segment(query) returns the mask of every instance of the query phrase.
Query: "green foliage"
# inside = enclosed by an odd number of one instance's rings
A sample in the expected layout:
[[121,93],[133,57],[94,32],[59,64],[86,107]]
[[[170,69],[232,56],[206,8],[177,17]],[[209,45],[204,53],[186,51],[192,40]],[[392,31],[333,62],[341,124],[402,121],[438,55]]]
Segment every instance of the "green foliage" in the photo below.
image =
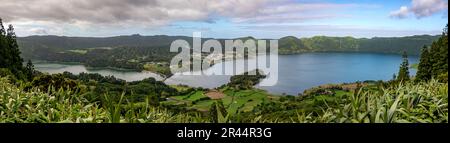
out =
[[[164,98],[171,96],[175,96],[180,94],[176,89],[169,86],[165,84],[161,81],[158,81],[153,78],[149,78],[139,81],[131,82],[127,82],[123,80],[115,78],[114,76],[102,76],[99,74],[81,73],[78,75],[74,75],[70,73],[66,72],[62,74],[51,75],[76,81],[80,81],[81,84],[84,85],[88,93],[86,93],[90,96],[86,98],[92,101],[100,101],[101,103],[110,102],[107,100],[114,101],[119,101],[123,93],[124,95],[124,99],[129,100],[135,102],[142,102],[148,98],[152,100],[148,102],[153,105],[158,105],[160,101]],[[104,98],[104,93],[108,93],[109,99]]]
[[22,64],[23,60],[20,56],[21,53],[18,45],[16,39],[17,38],[12,25],[9,25],[7,30],[6,28],[6,31],[3,25],[1,17],[0,20],[0,68],[4,68],[8,69],[13,73],[16,78],[21,79],[27,79],[25,75],[24,76],[25,71]]
[[167,77],[171,76],[172,74],[170,69],[169,64],[164,62],[165,63],[148,63],[144,65],[143,64],[143,69],[146,71],[150,71],[155,73],[159,73]]
[[0,78],[0,123],[112,123],[116,122],[125,123],[183,123],[187,122],[191,123],[196,122],[208,122],[208,121],[195,114],[180,113],[176,114],[167,110],[145,104],[130,103],[118,102],[111,101],[106,107],[101,106],[95,102],[90,102],[85,98],[83,94],[70,90],[50,88],[48,93],[41,92],[38,88],[34,88],[27,92],[13,85],[9,84],[7,78]]
[[[409,82],[394,87],[386,88],[381,90],[372,90],[362,89],[354,94],[340,97],[336,105],[330,104],[336,101],[324,101],[325,107],[319,112],[307,112],[299,110],[294,110],[280,115],[278,111],[267,114],[254,115],[253,117],[260,122],[284,122],[307,123],[448,123],[448,83],[439,83],[440,82],[434,81],[417,83]],[[281,116],[290,112],[290,117]],[[317,103],[310,103],[314,105]]]
[[40,89],[44,91],[48,91],[50,87],[51,88],[55,88],[58,89],[62,88],[66,90],[73,89],[71,90],[75,90],[75,89],[78,85],[77,81],[66,78],[61,74],[57,74],[53,75],[42,75],[35,77],[31,83],[32,86]]
[[279,40],[279,48],[280,46],[279,53],[282,54],[292,54],[304,52],[308,51],[307,47],[305,46],[303,41],[297,38],[292,36],[287,36],[289,37],[284,37],[280,39]]
[[443,73],[437,76],[437,78],[436,78],[439,82],[448,83],[448,72],[444,72],[446,73]]
[[15,76],[9,69],[5,68],[0,68],[0,77],[6,77],[13,81],[13,82],[17,81],[16,77]]
[[447,74],[448,76],[448,24],[444,29],[443,35],[436,41],[432,43],[431,47],[430,48],[424,47],[420,60],[419,67],[416,80],[419,81],[427,81],[433,78],[436,78],[443,82],[447,82],[448,79],[442,79],[445,78]]
[[[131,123],[174,122],[178,123],[191,122],[213,122],[217,123],[252,122],[271,122],[332,123],[402,123],[406,122],[435,123],[448,123],[448,84],[435,81],[415,83],[409,82],[393,87],[379,89],[366,87],[360,89],[355,93],[339,90],[333,90],[330,95],[306,95],[299,97],[271,97],[261,94],[265,99],[258,104],[252,105],[260,96],[253,91],[234,91],[235,98],[219,100],[211,103],[208,116],[201,116],[197,113],[185,112],[175,112],[152,105],[150,97],[146,98],[144,102],[135,102],[125,99],[125,94],[121,94],[118,100],[111,100],[110,95],[103,94],[106,102],[102,103],[89,101],[82,92],[61,88],[49,88],[45,94],[36,87],[26,91],[8,83],[7,78],[0,78],[0,122],[10,122],[14,123],[21,122],[45,123],[52,122],[101,123]],[[247,105],[256,107],[251,110],[243,112]],[[237,111],[232,104],[240,104]],[[226,93],[231,94],[232,90]]]
[[397,80],[401,82],[405,82],[410,80],[409,69],[409,64],[407,54],[405,51],[403,55],[402,54],[403,61],[400,67],[399,72],[397,78]]
[[251,89],[263,79],[266,77],[266,76],[262,74],[260,70],[254,70],[256,71],[245,72],[245,73],[241,75],[237,75],[233,76],[230,78],[230,82],[226,85],[229,87],[230,87],[243,90],[250,89]]
[[429,81],[432,77],[432,65],[430,59],[431,58],[429,52],[428,48],[425,45],[422,51],[420,58],[420,61],[418,67],[418,71],[416,75],[416,81]]
[[209,115],[211,118],[212,123],[227,123],[229,120],[229,114],[228,114],[226,109],[223,104],[222,100],[217,100],[219,101],[212,102],[214,103],[210,106]]
[[381,38],[377,37],[369,39],[365,38],[341,37],[337,37],[317,36],[310,38],[303,38],[299,39],[291,36],[282,38],[279,41],[279,54],[293,54],[305,52],[365,52],[388,53],[401,54],[404,50],[410,55],[419,55],[421,46],[426,45],[430,45],[431,43],[439,38],[439,36],[417,35],[418,36],[399,37]]
[[27,64],[26,65],[24,70],[26,78],[28,79],[32,79],[36,76],[37,76],[38,71],[35,70],[34,66],[31,61],[32,60],[28,60]]

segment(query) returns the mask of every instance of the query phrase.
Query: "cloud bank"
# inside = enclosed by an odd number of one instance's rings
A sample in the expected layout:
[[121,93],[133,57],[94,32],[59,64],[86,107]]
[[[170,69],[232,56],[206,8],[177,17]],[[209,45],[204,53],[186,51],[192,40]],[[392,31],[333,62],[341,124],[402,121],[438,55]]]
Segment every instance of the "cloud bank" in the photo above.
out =
[[327,15],[311,13],[311,11],[317,11],[317,9],[327,10],[332,9],[347,7],[352,5],[341,4],[319,3],[296,3],[292,0],[223,0],[219,1],[203,0],[191,0],[187,1],[171,0],[63,0],[0,0],[0,16],[9,21],[31,20],[38,21],[60,22],[78,24],[112,24],[129,23],[151,25],[165,25],[174,21],[198,21],[211,22],[217,17],[226,17],[238,22],[272,22],[276,21],[275,17],[288,17],[299,21],[313,19],[330,17],[332,15]]
[[411,7],[403,6],[398,10],[391,12],[390,15],[391,18],[397,18],[401,19],[406,18],[411,14],[413,14],[418,19],[434,15],[435,14],[444,11],[448,11],[448,1],[444,0],[412,0]]

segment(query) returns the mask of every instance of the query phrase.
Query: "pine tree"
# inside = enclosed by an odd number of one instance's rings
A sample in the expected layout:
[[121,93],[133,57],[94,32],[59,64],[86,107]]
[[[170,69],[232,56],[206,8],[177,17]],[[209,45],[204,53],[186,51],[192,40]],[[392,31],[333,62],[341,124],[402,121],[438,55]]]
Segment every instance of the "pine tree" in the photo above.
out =
[[431,79],[432,77],[431,68],[432,70],[432,65],[430,60],[430,56],[428,47],[424,46],[421,53],[420,58],[419,66],[418,67],[418,71],[416,77],[416,81],[427,81]]
[[432,43],[431,47],[429,48],[424,47],[421,54],[420,61],[416,78],[416,81],[427,81],[433,78],[438,79],[438,80],[443,82],[448,81],[447,76],[448,78],[448,23],[447,26],[443,29],[443,33],[441,37],[436,41]]
[[9,60],[11,69],[14,72],[21,72],[23,67],[23,60],[20,56],[21,52],[20,53],[19,47],[17,43],[17,38],[12,25],[9,25],[7,31],[7,40],[9,49],[8,50],[10,54]]
[[25,73],[23,65],[23,60],[20,56],[20,50],[17,42],[17,38],[12,25],[9,25],[7,30],[5,30],[5,28],[1,19],[0,17],[0,68],[2,68],[7,69],[13,73],[16,78],[20,79],[24,79],[26,78],[24,74]]
[[4,36],[5,34],[6,36],[6,32],[5,29],[3,25],[2,19],[0,17],[0,35]]
[[441,44],[440,45],[440,64],[441,66],[440,71],[441,69],[440,74],[448,73],[448,23],[447,25],[443,31],[443,36],[439,39]]
[[1,17],[0,19],[0,68],[7,68],[7,56],[8,56],[6,51],[7,49],[6,36],[6,32],[3,26],[3,23]]
[[444,29],[443,35],[436,41],[432,43],[430,51],[430,60],[429,58],[431,65],[431,73],[433,78],[437,78],[439,75],[443,74],[448,73],[448,28],[448,24]]
[[407,55],[406,51],[404,51],[402,57],[403,57],[403,61],[400,67],[400,68],[397,79],[399,81],[409,81],[410,77],[409,76],[409,64]]
[[25,69],[27,78],[28,79],[31,81],[33,79],[35,71],[34,66],[31,61],[32,60],[28,60],[27,64]]

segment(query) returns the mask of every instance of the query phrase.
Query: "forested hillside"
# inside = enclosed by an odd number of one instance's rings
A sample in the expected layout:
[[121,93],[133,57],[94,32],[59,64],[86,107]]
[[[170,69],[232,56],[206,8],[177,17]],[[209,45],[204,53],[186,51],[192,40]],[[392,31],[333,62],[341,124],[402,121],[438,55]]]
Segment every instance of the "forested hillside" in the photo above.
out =
[[[130,36],[124,36],[97,38],[87,37],[44,36],[34,36],[18,38],[18,43],[24,59],[40,60],[62,62],[76,62],[84,64],[91,67],[107,67],[122,68],[140,70],[147,70],[167,76],[171,76],[168,63],[177,53],[169,52],[170,43],[178,39],[182,39],[192,43],[192,37],[176,36],[164,36],[166,35],[150,36],[132,35]],[[279,54],[295,54],[307,52],[369,52],[380,53],[399,54],[405,51],[410,55],[419,55],[422,46],[429,45],[440,36],[436,36],[422,35],[416,36],[392,38],[370,38],[372,39],[363,38],[359,39],[351,37],[334,37],[318,36],[310,38],[297,38],[292,36],[284,37],[279,40]],[[235,38],[243,40],[256,39],[252,37]],[[219,39],[223,46],[226,39]],[[205,37],[202,41],[209,40]]]
[[334,37],[318,36],[310,38],[301,38],[299,39],[291,36],[287,37],[281,38],[279,42],[280,54],[292,54],[306,52],[369,52],[378,53],[401,54],[404,50],[410,55],[419,55],[421,50],[422,46],[427,45],[431,45],[431,43],[439,38],[439,36],[419,35],[417,36],[399,37],[379,38],[377,37],[368,39],[368,38],[339,37]]
[[[193,38],[182,36],[167,36],[163,35],[151,36],[132,35],[130,36],[123,36],[99,38],[89,37],[76,37],[54,36],[38,36],[22,37],[18,38],[18,43],[22,51],[25,58],[32,58],[39,59],[52,58],[45,55],[44,53],[66,53],[70,52],[81,53],[94,49],[111,49],[123,47],[138,47],[150,49],[157,49],[162,48],[161,52],[168,52],[171,42],[181,39],[191,42]],[[369,38],[337,37],[318,36],[310,38],[299,38],[291,36],[281,38],[279,42],[280,54],[289,54],[305,52],[330,51],[354,51],[371,52],[394,53],[399,54],[406,50],[409,54],[418,55],[422,46],[425,45],[431,45],[431,43],[439,38],[439,35],[435,36],[425,35],[416,35],[418,36],[378,38],[378,37],[367,39]],[[237,38],[242,40],[255,39],[252,37],[246,37],[244,38]],[[223,39],[219,39],[223,44]],[[158,49],[154,51],[158,54]],[[204,41],[208,39],[203,39]]]

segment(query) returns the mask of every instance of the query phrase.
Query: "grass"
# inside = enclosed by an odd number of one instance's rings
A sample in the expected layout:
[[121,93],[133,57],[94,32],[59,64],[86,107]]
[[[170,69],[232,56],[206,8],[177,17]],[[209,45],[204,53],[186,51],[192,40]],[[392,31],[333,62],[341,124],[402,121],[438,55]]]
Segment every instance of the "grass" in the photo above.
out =
[[261,104],[262,103],[264,102],[261,100],[253,100],[255,101],[250,101],[245,104],[239,111],[242,112],[251,112],[254,108],[255,107]]
[[195,93],[188,96],[189,97],[185,99],[192,102],[194,102],[203,98],[208,98],[204,95],[203,91],[199,91],[195,92]]
[[196,109],[202,111],[208,111],[213,103],[216,101],[212,100],[204,100],[206,101],[202,101],[198,102],[191,107],[194,109]]
[[194,102],[203,98],[207,98],[208,97],[204,95],[203,91],[197,91],[190,93],[186,95],[177,96],[169,97],[176,100],[183,101]]
[[85,54],[89,51],[87,50],[67,50],[70,52],[84,55]]
[[179,92],[183,92],[188,90],[192,87],[185,86],[175,85],[168,85],[171,87],[175,89]]
[[237,113],[242,111],[243,112],[248,112],[254,110],[252,109],[267,100],[267,99],[269,95],[264,91],[255,89],[253,90],[243,90],[241,91],[227,90],[223,92],[228,96],[222,100],[224,104],[227,108],[227,112],[232,116]]
[[144,70],[157,73],[164,75],[167,75],[171,74],[170,67],[168,65],[155,63],[148,63],[143,66],[143,68]]
[[[264,91],[255,89],[253,90],[248,90],[236,91],[226,88],[224,88],[225,97],[221,99],[227,111],[231,116],[239,112],[251,112],[255,107],[268,100],[269,95]],[[171,97],[172,100],[168,101],[164,101],[163,104],[170,105],[180,105],[183,103],[188,103],[188,109],[194,109],[200,111],[208,111],[211,106],[216,100],[208,99],[204,98],[208,98],[203,91],[198,91],[182,96],[175,96]]]
[[419,66],[419,64],[417,63],[413,63],[415,64],[411,64],[410,67],[410,68],[415,69],[417,70]]

